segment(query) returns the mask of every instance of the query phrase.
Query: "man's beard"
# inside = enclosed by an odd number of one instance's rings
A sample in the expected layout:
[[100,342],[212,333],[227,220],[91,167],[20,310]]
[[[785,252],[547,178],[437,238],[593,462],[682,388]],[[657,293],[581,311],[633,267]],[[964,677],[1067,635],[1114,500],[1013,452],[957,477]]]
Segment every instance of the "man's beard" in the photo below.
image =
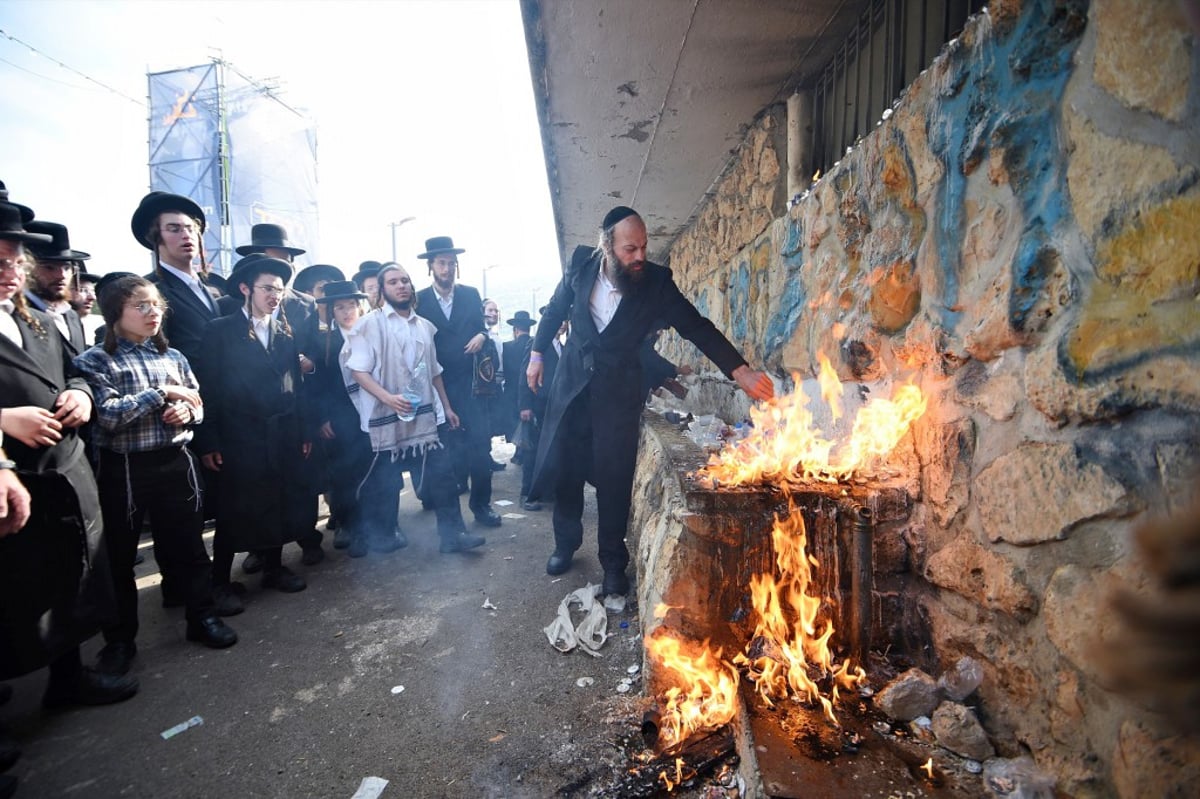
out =
[[65,284],[61,289],[54,286],[43,286],[39,284],[34,287],[34,294],[44,301],[57,303],[69,300],[69,292],[68,288]]
[[435,283],[440,289],[447,290],[453,287],[455,282],[455,276],[452,274],[445,278],[438,277],[435,273],[434,278]]
[[386,302],[393,308],[399,311],[406,311],[412,308],[412,298],[400,301],[397,301],[385,296]]
[[637,271],[633,271],[630,266],[624,265],[614,256],[610,256],[610,263],[614,264],[616,268],[615,280],[617,288],[623,296],[629,296],[636,295],[641,289],[645,274],[644,267],[646,262],[638,262],[643,268]]

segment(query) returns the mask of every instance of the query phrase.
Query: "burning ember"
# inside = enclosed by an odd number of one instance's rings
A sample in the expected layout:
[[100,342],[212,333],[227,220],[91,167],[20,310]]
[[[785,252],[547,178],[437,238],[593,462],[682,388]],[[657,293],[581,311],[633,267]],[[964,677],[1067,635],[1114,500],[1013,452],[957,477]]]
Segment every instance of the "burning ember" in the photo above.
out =
[[665,750],[685,740],[698,730],[715,728],[732,720],[736,709],[735,699],[739,677],[735,667],[721,659],[721,650],[710,651],[707,641],[698,645],[667,636],[658,636],[648,640],[647,648],[649,655],[676,675],[675,685],[667,690],[659,724],[659,742]]
[[[819,564],[806,552],[807,538],[802,513],[790,502],[788,516],[777,518],[772,531],[777,575],[763,574],[751,578],[751,599],[758,619],[754,636],[746,652],[734,658],[735,663],[746,667],[749,676],[756,684],[757,692],[770,707],[776,700],[792,695],[820,704],[830,722],[837,724],[832,708],[840,689],[851,689],[866,680],[866,673],[859,667],[852,668],[848,659],[836,665],[829,642],[835,630],[830,620],[820,621],[823,598],[810,594],[813,567]],[[819,682],[827,683],[828,688],[823,692]]]
[[[783,484],[800,481],[837,482],[871,466],[874,461],[890,454],[912,424],[926,410],[926,399],[915,385],[908,383],[897,388],[891,399],[873,397],[856,414],[848,437],[840,442],[827,437],[815,422],[809,396],[801,390],[775,398],[751,409],[752,430],[747,437],[731,444],[711,456],[708,463],[696,476],[715,485]],[[819,384],[823,401],[828,407],[831,421],[835,426],[843,417],[842,386],[828,358],[820,354]],[[801,386],[798,375],[794,381]]]

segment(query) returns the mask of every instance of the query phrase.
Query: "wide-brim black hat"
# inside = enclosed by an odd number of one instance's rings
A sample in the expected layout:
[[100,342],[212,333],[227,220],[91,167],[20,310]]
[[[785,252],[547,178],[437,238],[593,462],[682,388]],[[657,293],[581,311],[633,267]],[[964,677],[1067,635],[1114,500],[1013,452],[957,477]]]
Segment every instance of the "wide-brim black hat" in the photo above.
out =
[[281,225],[270,223],[261,223],[251,226],[251,244],[237,247],[234,251],[240,255],[247,255],[257,253],[264,253],[267,248],[280,249],[288,252],[294,256],[306,253],[305,249],[293,247],[289,244],[286,229]]
[[12,205],[19,209],[22,222],[26,223],[34,219],[34,211],[27,206],[12,202],[8,197],[8,191],[3,181],[0,181],[0,203],[7,203]]
[[24,206],[8,202],[0,202],[0,239],[20,242],[31,245],[45,245],[51,243],[50,235],[27,231],[25,224]]
[[338,281],[332,281],[326,284],[324,296],[316,299],[317,303],[331,304],[338,300],[352,299],[357,300],[364,300],[369,299],[368,295],[359,291],[357,286],[353,281],[342,280]]
[[255,253],[238,260],[227,279],[227,286],[236,295],[238,286],[254,279],[248,275],[268,273],[276,275],[286,284],[292,277],[293,269],[292,265],[285,261]]
[[512,327],[529,330],[538,323],[530,317],[532,316],[526,311],[523,310],[515,312],[514,317],[507,320],[506,324]]
[[327,264],[316,264],[301,270],[296,274],[292,285],[295,290],[310,294],[316,283],[322,280],[329,282],[346,280],[344,273],[335,266]]
[[81,282],[88,282],[94,284],[98,284],[103,276],[97,274],[86,272],[88,271],[82,269],[76,273],[76,279]]
[[182,213],[199,220],[202,235],[206,229],[206,218],[200,206],[187,197],[160,191],[152,191],[143,198],[131,218],[131,230],[135,239],[147,249],[154,250],[155,246],[145,237],[152,221],[160,214],[166,212]]
[[455,247],[452,238],[448,236],[440,236],[426,239],[426,251],[416,256],[421,259],[430,260],[440,254],[455,254],[465,253],[465,249]]
[[25,227],[28,232],[48,235],[52,238],[50,244],[34,244],[31,248],[36,258],[40,261],[62,262],[81,261],[89,259],[91,254],[85,252],[71,249],[68,230],[66,226],[59,223],[36,220],[27,223]]

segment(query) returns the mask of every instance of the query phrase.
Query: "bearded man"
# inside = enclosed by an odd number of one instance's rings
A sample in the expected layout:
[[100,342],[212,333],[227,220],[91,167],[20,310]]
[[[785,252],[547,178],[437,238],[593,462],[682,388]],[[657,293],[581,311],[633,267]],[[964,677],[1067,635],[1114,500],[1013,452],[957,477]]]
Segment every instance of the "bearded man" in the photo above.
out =
[[[628,593],[628,550],[624,541],[629,515],[641,411],[644,399],[638,350],[643,339],[661,320],[691,341],[755,401],[771,398],[774,385],[765,373],[752,370],[731,343],[679,292],[668,268],[646,261],[647,233],[643,219],[631,208],[619,205],[603,217],[599,245],[593,252],[580,247],[541,317],[525,374],[531,391],[549,390],[549,403],[540,441],[531,494],[555,497],[553,520],[555,548],[545,568],[550,575],[562,574],[570,568],[573,554],[582,544],[583,487],[586,480],[595,486],[598,510],[598,551],[604,574],[602,592],[608,596]],[[543,356],[562,322],[570,320],[572,331],[563,348],[552,386],[543,386]]]

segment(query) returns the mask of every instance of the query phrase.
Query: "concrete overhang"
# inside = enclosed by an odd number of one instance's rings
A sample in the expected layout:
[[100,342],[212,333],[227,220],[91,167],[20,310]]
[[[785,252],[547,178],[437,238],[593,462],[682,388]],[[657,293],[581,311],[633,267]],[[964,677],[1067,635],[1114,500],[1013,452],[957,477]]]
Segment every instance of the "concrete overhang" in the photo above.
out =
[[648,222],[651,258],[661,263],[676,237],[685,230],[715,181],[723,174],[750,124],[761,111],[811,83],[837,51],[871,0],[521,0],[532,75],[560,248],[565,257],[577,244],[594,244],[600,219],[610,207],[620,204],[634,206]]

